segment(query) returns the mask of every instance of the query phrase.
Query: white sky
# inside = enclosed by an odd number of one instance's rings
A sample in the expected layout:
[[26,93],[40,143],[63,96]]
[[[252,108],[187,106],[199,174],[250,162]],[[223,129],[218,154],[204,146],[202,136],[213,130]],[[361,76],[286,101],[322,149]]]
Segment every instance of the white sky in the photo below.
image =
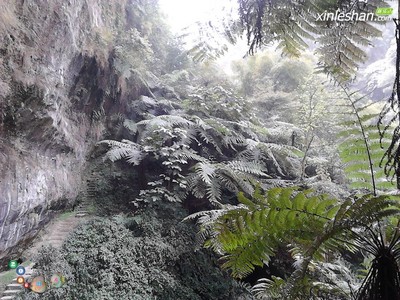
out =
[[223,8],[227,9],[232,7],[236,0],[158,0],[161,8],[167,16],[169,24],[171,25],[171,29],[176,33],[186,26],[193,25],[197,21],[204,21],[215,20],[224,14]]
[[[176,34],[182,33],[182,29],[189,26],[194,26],[197,21],[204,22],[213,21],[214,24],[221,24],[222,18],[232,11],[235,16],[237,13],[237,0],[159,0],[160,7],[167,17],[167,21],[171,27],[171,30]],[[231,64],[232,60],[239,60],[245,55],[248,48],[245,41],[239,41],[235,46],[230,45],[229,50],[224,56],[217,60],[217,62],[227,73],[231,73]]]
[[[195,23],[199,21],[204,22],[213,21],[213,24],[221,23],[221,19],[228,14],[230,10],[236,11],[237,0],[159,0],[159,4],[167,19],[173,33],[179,35],[184,27],[192,26],[191,32],[195,27]],[[247,48],[245,41],[244,41],[235,46],[230,46],[229,52],[222,58],[218,62],[229,72],[230,61],[234,60],[241,59],[246,52]],[[388,1],[396,10],[397,6],[397,1]],[[385,26],[389,26],[394,22],[390,22]]]

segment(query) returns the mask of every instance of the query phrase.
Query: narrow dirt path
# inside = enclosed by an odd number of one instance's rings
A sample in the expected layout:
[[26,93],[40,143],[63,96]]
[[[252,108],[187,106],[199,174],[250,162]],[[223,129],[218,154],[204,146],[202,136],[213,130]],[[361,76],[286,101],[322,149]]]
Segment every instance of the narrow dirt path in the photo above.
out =
[[[41,231],[32,243],[30,247],[26,249],[22,255],[22,256],[28,260],[22,263],[26,270],[26,274],[22,277],[29,278],[34,270],[33,267],[35,263],[33,260],[36,254],[42,246],[51,245],[56,248],[59,249],[72,231],[80,224],[90,219],[96,214],[95,201],[97,196],[96,191],[96,181],[99,178],[97,174],[104,164],[98,165],[93,164],[87,171],[86,176],[83,176],[83,184],[80,198],[74,211],[65,212],[54,219],[47,225]],[[15,295],[23,289],[22,285],[17,283],[17,274],[9,271],[0,273],[0,284],[3,283],[0,287],[0,300],[10,300],[15,298]],[[1,281],[3,273],[7,276],[3,276],[6,280]],[[3,290],[2,288],[8,281],[9,283]]]
[[68,215],[62,215],[58,218],[52,221],[41,233],[39,238],[37,238],[32,247],[28,249],[24,252],[23,257],[32,258],[39,250],[43,246],[48,246],[50,245],[57,249],[61,248],[62,244],[66,239],[71,232],[80,224],[88,219],[90,215],[80,216],[76,217],[76,214],[72,214],[68,213]]
[[[43,246],[51,245],[56,248],[59,249],[72,231],[80,224],[88,220],[92,217],[91,207],[89,203],[81,203],[76,210],[77,211],[64,213],[53,220],[41,232],[33,242],[31,247],[25,250],[22,256],[31,259],[39,250]],[[14,299],[19,292],[23,289],[22,285],[17,283],[17,274],[15,274],[15,278],[7,285],[5,289],[0,295],[0,300],[9,300]],[[26,268],[26,273],[23,277],[26,279],[30,277],[33,271],[34,261],[21,264]]]

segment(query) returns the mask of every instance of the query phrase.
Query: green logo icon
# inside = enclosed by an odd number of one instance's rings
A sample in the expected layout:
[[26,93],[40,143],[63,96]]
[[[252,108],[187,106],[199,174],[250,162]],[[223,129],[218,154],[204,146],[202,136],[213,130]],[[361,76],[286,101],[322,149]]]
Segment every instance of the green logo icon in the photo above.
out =
[[64,276],[62,274],[58,273],[54,274],[53,274],[50,280],[51,284],[52,287],[57,288],[58,288],[62,287],[65,282],[66,281]]
[[389,7],[380,7],[382,8],[377,8],[375,12],[376,15],[381,16],[388,16],[392,14],[393,12],[393,8]]
[[8,264],[8,267],[11,269],[16,269],[18,266],[18,262],[15,260],[10,260]]

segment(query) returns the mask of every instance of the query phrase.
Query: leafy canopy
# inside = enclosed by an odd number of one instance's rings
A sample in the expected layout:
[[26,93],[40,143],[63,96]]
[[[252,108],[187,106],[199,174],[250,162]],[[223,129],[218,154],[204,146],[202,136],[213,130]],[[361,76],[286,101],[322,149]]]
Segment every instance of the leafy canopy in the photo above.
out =
[[[236,43],[237,37],[245,34],[249,48],[249,54],[254,54],[257,49],[275,43],[285,56],[298,56],[313,43],[317,44],[315,51],[319,58],[319,68],[323,71],[342,81],[346,81],[352,79],[360,63],[364,62],[367,57],[365,47],[370,46],[373,38],[379,37],[381,33],[373,24],[376,20],[370,20],[376,10],[378,4],[381,8],[388,5],[384,2],[371,0],[365,3],[358,0],[315,0],[295,1],[291,0],[277,1],[255,0],[237,0],[239,18],[230,15],[230,22],[222,21],[227,28],[221,32],[209,23],[202,26],[199,32],[207,32],[190,52],[198,60],[221,55],[226,49],[226,43],[221,46],[221,36],[231,43]],[[323,13],[335,15],[338,13],[349,14],[349,16],[362,15],[357,21],[353,16],[348,20],[344,21],[322,18]],[[210,43],[210,31],[214,31],[214,39]],[[211,44],[220,45],[216,47]],[[369,19],[365,18],[369,14]]]

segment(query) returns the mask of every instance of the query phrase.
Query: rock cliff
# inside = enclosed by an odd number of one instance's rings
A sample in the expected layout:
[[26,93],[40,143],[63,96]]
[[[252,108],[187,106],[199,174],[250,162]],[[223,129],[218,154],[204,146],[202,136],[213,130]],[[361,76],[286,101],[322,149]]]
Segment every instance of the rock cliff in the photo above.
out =
[[4,261],[13,255],[34,237],[38,230],[51,219],[55,212],[71,205],[76,197],[81,185],[81,172],[85,165],[86,156],[95,143],[104,136],[107,126],[95,117],[102,114],[130,114],[129,103],[142,95],[151,95],[150,91],[138,73],[121,62],[120,44],[126,34],[137,28],[143,16],[136,1],[120,0],[115,1],[95,0],[3,0],[0,4],[0,164],[2,171],[0,175],[0,260],[3,267]]

